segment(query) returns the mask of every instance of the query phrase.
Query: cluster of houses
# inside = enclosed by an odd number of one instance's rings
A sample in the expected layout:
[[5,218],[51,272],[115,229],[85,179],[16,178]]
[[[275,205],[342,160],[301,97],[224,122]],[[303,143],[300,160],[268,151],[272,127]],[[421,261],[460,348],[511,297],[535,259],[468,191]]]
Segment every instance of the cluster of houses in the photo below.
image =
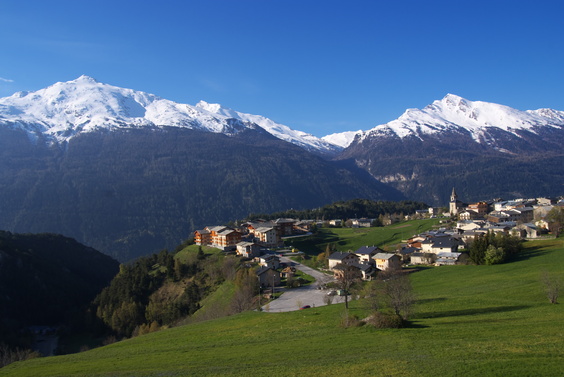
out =
[[307,234],[314,221],[310,220],[300,221],[292,219],[280,218],[272,221],[266,221],[246,222],[237,227],[219,226],[209,226],[194,232],[194,240],[196,244],[214,247],[227,251],[236,251],[238,255],[245,257],[252,258],[259,256],[263,248],[274,248],[283,246],[283,237]]
[[352,272],[354,277],[360,278],[364,280],[370,280],[376,275],[378,271],[391,270],[396,270],[401,268],[402,263],[401,259],[397,254],[384,252],[383,250],[375,246],[364,246],[353,252],[335,252],[328,256],[328,266],[337,279],[343,277],[346,272]]
[[[538,238],[549,232],[550,225],[545,219],[548,213],[555,207],[564,207],[564,202],[552,198],[518,199],[506,201],[502,200],[485,201],[469,204],[460,201],[456,192],[453,187],[449,205],[449,212],[445,215],[459,219],[453,229],[447,230],[432,231],[414,236],[408,240],[406,245],[397,251],[402,257],[402,261],[414,264],[424,264],[447,265],[459,263],[462,254],[457,251],[461,248],[466,248],[477,237],[483,236],[491,232],[496,233],[504,233],[526,239]],[[437,215],[438,208],[430,208],[426,213],[430,216]]]
[[[328,267],[338,279],[346,271],[354,270],[358,277],[367,280],[372,279],[378,271],[401,268],[401,264],[416,264],[452,265],[463,262],[464,254],[458,250],[466,247],[477,237],[484,236],[490,232],[510,234],[524,238],[537,238],[548,232],[550,224],[545,220],[546,215],[557,206],[564,207],[564,201],[547,198],[484,201],[468,204],[459,200],[456,192],[453,188],[450,200],[448,213],[440,213],[439,207],[417,212],[432,217],[443,215],[458,219],[455,228],[431,231],[413,236],[394,253],[388,253],[375,246],[364,246],[355,251],[333,253],[328,258]],[[260,266],[257,273],[261,285],[265,287],[279,285],[281,277],[291,277],[295,271],[290,267],[281,266],[279,258],[275,254],[269,253],[270,249],[283,246],[283,237],[307,234],[313,224],[319,225],[316,220],[301,220],[281,218],[271,221],[262,220],[244,223],[237,227],[211,226],[194,232],[195,244],[212,246],[223,250],[236,252],[239,256],[255,260]],[[348,221],[349,225],[355,227],[370,227],[375,219],[361,218]],[[341,220],[331,220],[328,225],[341,226],[345,223]]]
[[218,248],[227,252],[231,251],[242,257],[252,260],[258,264],[257,275],[261,287],[279,286],[282,278],[287,278],[295,275],[295,268],[281,265],[280,258],[269,250],[283,246],[283,237],[307,234],[314,221],[300,221],[292,219],[280,218],[272,221],[266,221],[246,222],[237,227],[219,226],[209,226],[194,232],[194,240],[196,244]]

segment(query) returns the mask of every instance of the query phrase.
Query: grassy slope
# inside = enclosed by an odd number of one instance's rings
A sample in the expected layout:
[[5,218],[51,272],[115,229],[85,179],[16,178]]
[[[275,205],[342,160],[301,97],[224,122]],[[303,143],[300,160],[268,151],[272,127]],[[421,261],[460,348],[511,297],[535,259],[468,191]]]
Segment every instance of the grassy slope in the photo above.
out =
[[402,240],[404,240],[415,234],[423,232],[431,229],[439,224],[439,219],[432,219],[428,220],[418,220],[400,223],[389,226],[376,228],[320,228],[318,234],[314,236],[286,240],[288,246],[295,247],[304,252],[310,255],[316,255],[325,251],[327,244],[333,243],[338,251],[356,250],[362,246],[366,246],[375,245],[381,247],[398,243]]
[[[302,311],[276,314],[251,312],[150,334],[79,354],[33,360],[10,365],[0,371],[1,376],[50,376],[73,375],[103,376],[158,375],[166,376],[207,375],[260,376],[265,374],[287,376],[296,375],[341,376],[347,374],[366,376],[543,376],[560,375],[564,359],[564,313],[561,305],[550,305],[544,295],[539,281],[541,271],[546,270],[561,273],[564,262],[564,240],[528,242],[526,251],[519,260],[507,264],[494,266],[459,266],[431,268],[412,274],[412,281],[419,300],[413,327],[399,330],[377,330],[366,327],[344,329],[338,326],[343,309],[340,304]],[[365,315],[360,301],[354,301],[351,311],[360,316]]]

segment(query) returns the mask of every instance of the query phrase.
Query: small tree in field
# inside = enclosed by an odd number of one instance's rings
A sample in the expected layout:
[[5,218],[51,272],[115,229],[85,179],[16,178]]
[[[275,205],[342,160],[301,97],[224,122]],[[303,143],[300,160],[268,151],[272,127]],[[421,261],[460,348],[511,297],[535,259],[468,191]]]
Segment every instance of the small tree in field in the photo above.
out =
[[337,284],[338,288],[342,290],[345,298],[345,308],[348,309],[348,297],[350,294],[351,289],[357,282],[361,280],[361,274],[358,268],[345,264],[338,264],[334,269],[338,271],[337,276]]
[[544,270],[541,277],[544,287],[545,285],[545,290],[547,297],[552,304],[557,304],[558,302],[559,292],[562,286],[562,280],[556,276]]
[[391,315],[400,319],[400,322],[407,321],[412,313],[412,310],[415,299],[409,277],[400,270],[381,271],[377,279],[368,284],[365,292],[367,296],[367,302],[371,310],[375,311],[373,315],[381,317],[386,315]]

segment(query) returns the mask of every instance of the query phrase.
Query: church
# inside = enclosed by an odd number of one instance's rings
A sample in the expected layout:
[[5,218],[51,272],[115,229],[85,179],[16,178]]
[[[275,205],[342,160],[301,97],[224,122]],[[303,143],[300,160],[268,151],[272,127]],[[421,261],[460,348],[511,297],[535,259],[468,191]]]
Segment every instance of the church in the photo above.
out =
[[454,187],[453,187],[450,199],[449,207],[449,211],[451,216],[457,216],[467,205],[467,204],[459,200],[458,201],[458,196],[456,192]]

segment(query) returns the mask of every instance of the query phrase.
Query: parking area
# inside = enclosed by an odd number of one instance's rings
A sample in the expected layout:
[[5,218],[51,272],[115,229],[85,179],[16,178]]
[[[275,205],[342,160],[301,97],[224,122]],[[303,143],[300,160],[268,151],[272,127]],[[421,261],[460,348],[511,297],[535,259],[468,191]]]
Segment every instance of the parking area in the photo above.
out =
[[[299,310],[302,307],[308,305],[313,308],[314,307],[323,306],[327,304],[326,300],[328,295],[328,290],[318,288],[334,280],[332,276],[323,273],[293,261],[286,257],[282,257],[281,262],[291,265],[303,272],[313,277],[317,280],[309,285],[287,290],[277,299],[270,302],[262,307],[263,311],[270,312],[283,312]],[[332,303],[340,303],[344,302],[344,297],[333,295],[331,297]]]

